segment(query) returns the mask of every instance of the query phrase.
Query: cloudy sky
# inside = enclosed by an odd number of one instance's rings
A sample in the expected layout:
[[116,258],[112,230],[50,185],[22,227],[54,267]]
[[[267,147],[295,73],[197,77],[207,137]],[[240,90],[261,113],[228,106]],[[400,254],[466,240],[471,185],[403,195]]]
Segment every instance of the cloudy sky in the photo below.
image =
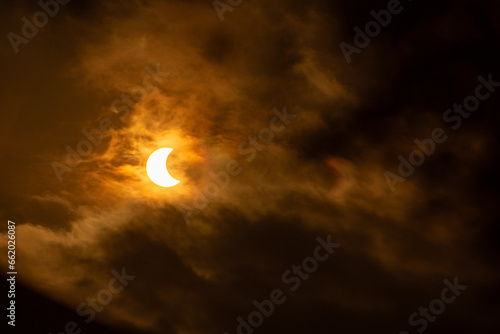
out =
[[[0,4],[1,27],[0,150],[2,156],[0,193],[2,280],[7,279],[7,220],[16,222],[17,311],[15,333],[60,333],[70,321],[83,333],[178,334],[240,333],[498,333],[499,289],[498,169],[500,85],[498,4],[494,0],[468,1],[370,1],[219,1],[216,8],[210,0],[122,1],[71,1],[65,4],[48,1],[50,15],[36,15],[43,10],[36,1],[5,1]],[[158,187],[148,176],[145,165],[151,152],[164,147],[173,148],[167,163],[169,173],[181,183],[170,188]],[[259,324],[247,317],[277,289],[287,299]],[[388,6],[394,11],[371,37],[357,37],[357,32]],[[445,281],[466,286],[452,302],[441,302],[455,294]],[[460,113],[447,110],[466,100],[477,105]],[[440,309],[426,320],[418,308]],[[421,154],[415,139],[435,147]],[[441,143],[428,144],[436,130],[441,132]],[[2,293],[2,309],[8,305],[6,284]],[[331,255],[326,245],[328,239],[337,246]],[[295,271],[293,266],[308,267],[310,273]],[[89,302],[92,298],[98,300],[93,312]],[[117,278],[124,271],[130,280]]]

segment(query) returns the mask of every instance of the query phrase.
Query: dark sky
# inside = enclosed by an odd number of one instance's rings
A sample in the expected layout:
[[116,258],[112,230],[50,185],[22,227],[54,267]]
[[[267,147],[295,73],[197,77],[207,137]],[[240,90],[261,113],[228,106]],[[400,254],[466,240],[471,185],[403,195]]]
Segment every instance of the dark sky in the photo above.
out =
[[[33,30],[25,26],[42,7],[35,1],[3,1],[0,5],[1,21],[0,151],[2,158],[0,192],[2,280],[7,279],[7,220],[16,221],[17,312],[15,329],[9,326],[9,333],[60,333],[68,322],[75,321],[82,333],[175,334],[237,333],[238,318],[246,319],[277,289],[287,298],[261,324],[241,333],[269,333],[498,333],[500,231],[498,227],[500,71],[500,5],[495,1],[436,0],[392,1],[245,1],[219,16],[211,1],[92,1],[74,0],[48,8],[47,23]],[[145,166],[150,153],[162,147],[174,148],[166,165],[179,184],[169,188],[159,187],[148,178]],[[390,21],[346,59],[340,45],[355,47],[356,26],[363,30],[374,14],[394,5]],[[76,309],[90,298],[113,296],[89,324]],[[116,275],[123,270],[134,277],[118,293]],[[419,308],[446,306],[426,321]],[[454,295],[448,284],[467,285],[451,303],[441,302]],[[328,238],[337,245],[332,255],[322,246]],[[3,311],[8,304],[6,284],[1,290]],[[429,145],[429,138],[439,132],[445,140]],[[308,274],[293,269],[318,263]],[[428,154],[420,153],[416,140],[424,142]],[[478,104],[457,112],[462,103]],[[405,176],[403,168],[415,169]]]

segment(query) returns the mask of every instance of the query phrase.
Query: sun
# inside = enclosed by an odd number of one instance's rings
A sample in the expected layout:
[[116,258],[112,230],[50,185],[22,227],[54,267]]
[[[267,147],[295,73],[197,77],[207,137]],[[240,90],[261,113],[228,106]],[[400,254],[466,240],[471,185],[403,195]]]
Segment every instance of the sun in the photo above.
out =
[[152,182],[162,187],[171,187],[176,185],[180,182],[172,177],[169,173],[167,169],[166,164],[168,156],[173,150],[172,148],[162,148],[153,152],[148,159],[146,166],[147,173]]

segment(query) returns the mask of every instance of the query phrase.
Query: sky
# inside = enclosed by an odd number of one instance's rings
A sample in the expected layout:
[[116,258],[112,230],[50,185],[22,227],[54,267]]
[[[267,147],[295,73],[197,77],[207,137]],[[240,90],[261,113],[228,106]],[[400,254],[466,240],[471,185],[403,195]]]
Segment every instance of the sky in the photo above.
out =
[[[4,322],[9,333],[243,334],[262,333],[498,333],[500,236],[498,170],[500,87],[498,3],[492,0],[354,1],[185,1],[49,0],[45,1],[5,1],[1,3],[0,126],[0,185],[2,309],[9,307],[8,221],[15,221],[16,259],[15,327]],[[147,176],[146,167],[149,155],[159,148],[172,148],[165,167],[180,184],[160,188]]]

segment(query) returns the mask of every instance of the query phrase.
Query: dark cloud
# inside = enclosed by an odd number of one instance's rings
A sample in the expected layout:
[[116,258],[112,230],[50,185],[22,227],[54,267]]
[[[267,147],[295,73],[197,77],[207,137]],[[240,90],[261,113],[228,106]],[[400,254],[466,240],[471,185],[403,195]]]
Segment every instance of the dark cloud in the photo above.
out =
[[[474,92],[480,75],[500,78],[496,45],[499,41],[498,6],[492,1],[405,1],[403,11],[348,64],[338,43],[353,43],[354,29],[372,19],[369,11],[387,8],[387,1],[366,2],[324,1],[299,2],[283,0],[271,3],[244,1],[220,21],[210,1],[71,1],[15,55],[7,37],[1,47],[3,61],[0,72],[5,83],[0,90],[2,173],[0,215],[17,222],[19,270],[23,286],[38,292],[28,293],[24,303],[41,302],[60,315],[50,316],[53,332],[73,318],[84,323],[74,311],[79,304],[106,288],[114,270],[124,269],[136,278],[95,318],[96,334],[103,324],[118,333],[236,333],[237,317],[247,317],[255,308],[252,302],[267,299],[274,288],[283,290],[288,300],[254,332],[381,333],[413,331],[407,317],[440,296],[444,280],[456,277],[469,288],[430,325],[425,333],[496,333],[498,229],[497,128],[498,92],[484,102],[455,132],[443,120],[443,112]],[[416,147],[413,140],[429,138],[438,126],[449,136],[404,183],[398,183],[392,193],[383,172],[397,170],[399,154],[406,158]],[[319,238],[329,236],[342,246],[293,292],[282,280],[282,273],[312,254]],[[61,183],[52,167],[54,161],[67,165],[67,147],[75,151],[87,137],[81,132],[100,128],[101,119],[108,117],[113,127],[81,162],[63,174]],[[173,147],[168,170],[182,183],[172,188],[159,188],[147,178],[145,166],[148,156],[159,147]],[[198,207],[212,174],[223,172],[231,159],[243,170],[185,222],[180,206]],[[20,33],[22,16],[31,17],[39,8],[31,2],[1,3],[1,31]],[[285,111],[296,116],[253,156],[250,140],[269,127],[274,116]],[[127,106],[123,96],[135,94],[143,88],[147,91],[138,102]],[[152,89],[144,83],[155,69],[159,74]],[[47,323],[38,318],[25,326]]]

